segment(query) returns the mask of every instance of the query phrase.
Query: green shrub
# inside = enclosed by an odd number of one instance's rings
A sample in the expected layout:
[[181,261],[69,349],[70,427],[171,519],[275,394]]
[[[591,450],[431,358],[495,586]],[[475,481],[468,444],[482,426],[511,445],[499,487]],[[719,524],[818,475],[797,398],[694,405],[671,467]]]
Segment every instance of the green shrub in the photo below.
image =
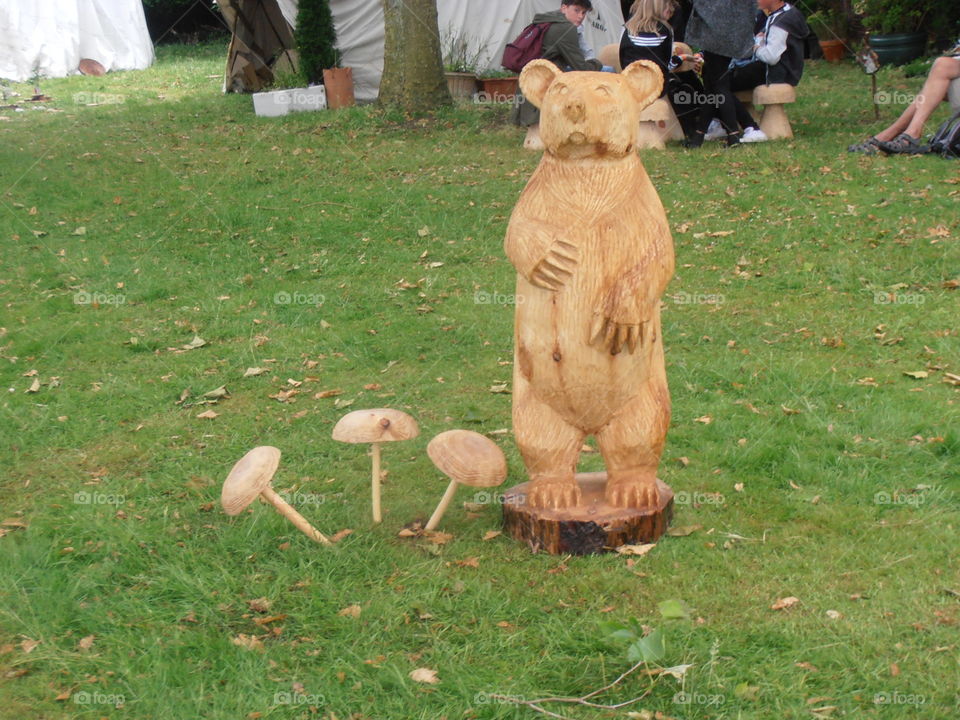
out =
[[338,66],[340,57],[337,48],[336,32],[328,0],[300,0],[296,33],[296,42],[300,58],[301,72],[308,83],[320,83],[322,79],[324,69]]

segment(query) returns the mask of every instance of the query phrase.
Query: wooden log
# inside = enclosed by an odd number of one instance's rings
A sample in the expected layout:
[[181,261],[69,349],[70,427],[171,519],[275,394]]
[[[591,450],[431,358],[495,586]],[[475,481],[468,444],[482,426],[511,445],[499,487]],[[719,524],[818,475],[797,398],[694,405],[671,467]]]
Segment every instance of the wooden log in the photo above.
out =
[[513,538],[527,544],[535,552],[542,551],[552,554],[569,554],[578,555],[595,554],[624,545],[656,542],[666,530],[672,517],[674,493],[670,487],[658,479],[659,501],[658,507],[641,509],[616,507],[607,503],[604,496],[607,476],[605,472],[577,473],[576,479],[581,491],[581,501],[578,506],[560,509],[532,507],[524,501],[529,483],[517,485],[505,491],[503,503],[504,529]]

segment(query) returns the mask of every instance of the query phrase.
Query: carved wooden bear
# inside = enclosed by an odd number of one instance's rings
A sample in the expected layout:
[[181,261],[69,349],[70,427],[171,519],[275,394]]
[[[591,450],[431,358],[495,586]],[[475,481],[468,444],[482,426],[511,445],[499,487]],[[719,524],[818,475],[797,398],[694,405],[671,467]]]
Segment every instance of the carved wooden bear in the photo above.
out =
[[540,131],[546,150],[513,211],[505,239],[505,251],[517,272],[513,407],[513,430],[531,481],[526,500],[534,507],[563,509],[579,505],[580,493],[574,474],[585,436],[595,435],[607,469],[606,501],[617,507],[643,508],[657,505],[656,472],[670,419],[670,401],[665,372],[659,304],[674,269],[673,243],[662,204],[637,155],[635,145],[639,112],[661,94],[662,71],[649,61],[634,62],[622,73],[560,72],[552,62],[537,60],[526,65],[519,82],[525,97],[541,109]]

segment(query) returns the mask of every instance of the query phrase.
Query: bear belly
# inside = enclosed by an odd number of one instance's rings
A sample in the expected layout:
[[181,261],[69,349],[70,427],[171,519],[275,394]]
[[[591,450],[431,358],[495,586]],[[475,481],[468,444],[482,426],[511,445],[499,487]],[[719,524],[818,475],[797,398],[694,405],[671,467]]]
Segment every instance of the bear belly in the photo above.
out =
[[569,423],[588,434],[594,433],[607,424],[616,412],[634,398],[647,380],[652,346],[660,337],[639,344],[633,354],[626,350],[614,356],[598,344],[590,345],[588,336],[593,313],[593,303],[583,299],[581,294],[567,288],[554,292],[535,287],[521,277],[517,283],[517,297],[524,300],[516,305],[515,332],[515,373],[528,382],[534,395],[548,405]]

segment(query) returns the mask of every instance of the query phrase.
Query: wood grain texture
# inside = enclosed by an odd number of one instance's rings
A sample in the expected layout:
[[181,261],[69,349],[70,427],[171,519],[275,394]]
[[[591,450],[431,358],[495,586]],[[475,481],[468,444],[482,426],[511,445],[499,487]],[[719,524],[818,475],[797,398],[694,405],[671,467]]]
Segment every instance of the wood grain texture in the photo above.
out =
[[673,491],[658,479],[659,501],[656,507],[640,509],[616,507],[608,503],[605,496],[606,474],[602,473],[581,473],[576,476],[581,495],[581,503],[577,507],[558,509],[533,507],[526,502],[530,484],[523,483],[505,491],[503,509],[504,530],[513,538],[526,544],[535,552],[582,555],[600,553],[626,544],[655,543],[667,529],[673,512]]
[[505,240],[505,251],[517,272],[513,406],[513,430],[531,482],[527,500],[532,507],[567,510],[581,503],[581,492],[573,476],[585,436],[595,435],[609,475],[605,497],[612,506],[637,509],[660,506],[655,476],[670,416],[660,323],[660,298],[673,274],[675,253],[664,209],[635,150],[640,111],[659,96],[663,76],[653,63],[638,60],[620,74],[581,72],[562,73],[546,61],[533,61],[522,71],[520,82],[525,96],[541,109],[540,135],[547,149],[512,213]]

